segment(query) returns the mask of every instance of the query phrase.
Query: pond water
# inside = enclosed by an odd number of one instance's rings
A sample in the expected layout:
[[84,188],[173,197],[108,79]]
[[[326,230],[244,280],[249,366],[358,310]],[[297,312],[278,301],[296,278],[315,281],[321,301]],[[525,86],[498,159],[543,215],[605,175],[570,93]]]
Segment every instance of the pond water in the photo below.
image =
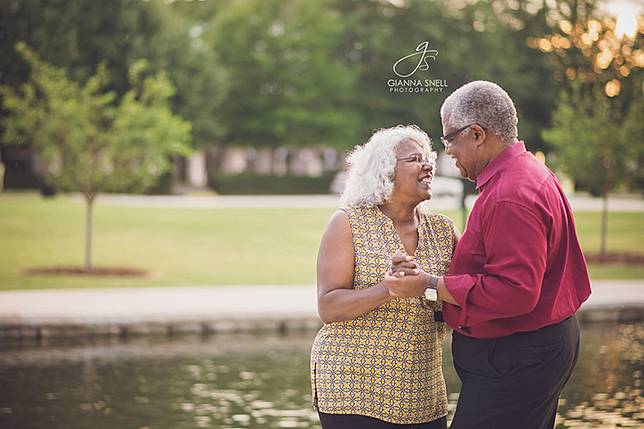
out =
[[[208,337],[182,337],[171,340],[147,337],[122,341],[106,340],[78,343],[0,345],[0,429],[73,429],[254,428],[320,428],[317,416],[310,407],[309,350],[315,332],[280,334],[215,335]],[[589,325],[582,326],[582,353],[575,372],[561,398],[557,428],[611,428],[644,426],[644,403],[641,384],[644,356],[644,327],[637,325]],[[444,364],[450,395],[450,419],[458,396],[459,382],[451,366],[451,353],[445,344]]]

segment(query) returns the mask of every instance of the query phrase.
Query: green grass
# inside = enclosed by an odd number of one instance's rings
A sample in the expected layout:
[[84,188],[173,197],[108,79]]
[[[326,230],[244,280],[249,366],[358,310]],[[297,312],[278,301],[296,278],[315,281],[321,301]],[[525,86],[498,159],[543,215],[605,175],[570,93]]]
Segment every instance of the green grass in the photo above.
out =
[[[96,266],[125,266],[144,269],[151,273],[148,278],[96,278],[68,276],[24,275],[26,268],[59,265],[81,265],[83,261],[85,203],[63,196],[52,199],[43,199],[32,193],[2,193],[0,199],[0,289],[15,289],[103,287],[210,285],[263,284],[312,284],[315,280],[315,259],[320,237],[333,209],[188,209],[128,208],[100,204],[100,197],[95,209],[94,262]],[[639,251],[644,237],[644,219],[639,213],[611,213],[609,221],[609,250]],[[594,251],[599,247],[599,213],[580,212],[576,216],[583,247]],[[592,278],[644,278],[644,267],[591,267]],[[461,219],[456,212],[444,212],[451,218]]]
[[[609,252],[622,251],[637,253],[644,253],[644,213],[630,212],[609,212],[608,223],[607,248]],[[575,221],[583,250],[587,253],[599,253],[600,241],[600,212],[575,212]],[[588,267],[592,279],[644,279],[644,266],[637,267],[618,265],[605,265],[592,264]]]

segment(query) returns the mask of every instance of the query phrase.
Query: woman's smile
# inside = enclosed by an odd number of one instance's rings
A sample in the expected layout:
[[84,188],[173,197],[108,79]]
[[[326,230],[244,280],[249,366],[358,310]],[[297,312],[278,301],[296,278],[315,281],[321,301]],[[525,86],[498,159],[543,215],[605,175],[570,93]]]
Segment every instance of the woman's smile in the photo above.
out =
[[433,178],[432,174],[429,174],[422,176],[418,181],[429,188],[431,186],[432,178]]

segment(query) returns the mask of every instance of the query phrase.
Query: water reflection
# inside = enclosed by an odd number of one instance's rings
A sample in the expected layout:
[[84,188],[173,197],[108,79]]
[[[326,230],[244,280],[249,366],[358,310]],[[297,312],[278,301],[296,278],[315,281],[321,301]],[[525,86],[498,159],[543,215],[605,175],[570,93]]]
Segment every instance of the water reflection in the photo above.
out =
[[[131,340],[127,343],[108,341],[78,344],[50,344],[42,346],[15,345],[11,347],[4,346],[0,356],[0,428],[94,428],[98,429],[133,428],[319,428],[317,415],[311,410],[308,373],[309,351],[314,332],[285,335],[224,335],[207,338],[188,337],[172,340],[144,338]],[[583,349],[575,374],[564,392],[559,409],[557,428],[600,428],[641,427],[644,423],[641,390],[642,363],[644,359],[644,327],[633,325],[588,325],[583,327]],[[444,365],[449,389],[451,414],[458,397],[459,384],[451,365],[451,356],[447,346]]]

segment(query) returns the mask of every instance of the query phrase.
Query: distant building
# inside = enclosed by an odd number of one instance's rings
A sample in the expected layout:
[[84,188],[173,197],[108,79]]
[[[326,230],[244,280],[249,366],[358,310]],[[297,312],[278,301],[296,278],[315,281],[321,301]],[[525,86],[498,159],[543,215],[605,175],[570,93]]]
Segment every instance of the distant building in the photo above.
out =
[[0,145],[0,161],[4,166],[4,176],[2,179],[2,189],[37,189],[41,187],[42,182],[37,172],[36,165],[36,159],[32,150],[28,146],[8,145]]

